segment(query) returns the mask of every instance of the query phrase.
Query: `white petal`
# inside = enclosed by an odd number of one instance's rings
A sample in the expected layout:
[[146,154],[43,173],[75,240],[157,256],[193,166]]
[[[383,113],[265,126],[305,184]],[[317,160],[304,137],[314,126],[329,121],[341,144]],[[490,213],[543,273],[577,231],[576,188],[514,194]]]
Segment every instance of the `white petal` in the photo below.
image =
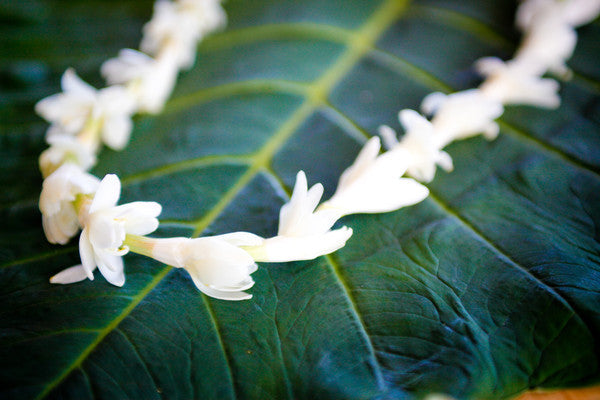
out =
[[235,246],[253,246],[260,245],[264,239],[257,235],[247,232],[234,232],[232,233],[215,236],[212,238],[217,238]]
[[132,49],[121,49],[117,58],[110,59],[103,63],[101,67],[101,73],[106,79],[108,83],[112,85],[119,84],[125,84],[135,79],[138,79],[143,74],[145,69],[154,62],[154,59],[143,53]]
[[96,93],[96,89],[79,78],[73,69],[70,68],[66,70],[61,79],[61,86],[64,92],[69,92],[72,94],[83,97],[89,99],[93,99]]
[[478,89],[472,89],[454,93],[447,96],[445,102],[439,107],[431,121],[441,147],[453,141],[467,138],[487,131],[491,123],[503,113],[503,108],[502,103],[498,100],[487,97]]
[[453,170],[454,169],[452,157],[447,153],[443,151],[440,151],[439,156],[437,162],[437,164],[441,166],[445,171],[449,172]]
[[156,239],[153,241],[152,258],[171,266],[178,268],[182,268],[185,267],[184,251],[183,250],[188,242],[192,240],[191,238],[177,237],[176,238]]
[[123,286],[125,282],[124,269],[123,260],[121,256],[110,254],[106,252],[95,252],[95,258],[98,268],[107,281],[112,284],[119,287]]
[[477,71],[481,74],[485,76],[489,76],[496,73],[501,71],[504,68],[505,64],[502,60],[496,57],[485,57],[478,59],[475,63],[475,67]]
[[417,163],[417,162],[410,166],[407,171],[407,174],[418,181],[426,183],[430,182],[434,179],[436,170],[436,166],[435,162],[424,161]]
[[323,186],[320,184],[316,184],[308,191],[306,177],[303,171],[299,171],[297,175],[296,183],[290,201],[281,207],[278,234],[289,236],[301,236],[309,232],[324,231],[328,230],[335,221],[331,221],[331,225],[320,216],[313,213],[323,193]]
[[62,165],[68,162],[77,165],[83,170],[89,170],[96,162],[96,155],[74,136],[64,134],[49,136],[47,140],[51,146],[40,154],[39,161],[40,169],[44,177],[47,177]]
[[94,278],[93,272],[96,267],[95,257],[93,248],[91,244],[88,236],[88,232],[86,228],[84,228],[80,236],[79,244],[79,248],[80,258],[82,262],[82,266],[86,272],[87,276],[92,281]]
[[335,196],[324,204],[323,207],[339,209],[345,215],[360,213],[380,213],[393,211],[406,206],[415,204],[427,197],[428,193],[427,188],[410,178],[395,178],[378,181],[374,178],[355,188],[355,190],[349,190],[341,196]]
[[[75,200],[76,194],[82,193],[85,194],[87,189],[95,189],[99,183],[95,177],[82,171],[80,168],[72,164],[68,163],[63,165],[43,181],[42,188],[42,192],[40,196],[40,209],[43,214],[54,214],[59,212],[62,206],[62,202],[66,201],[70,202]],[[89,185],[92,181],[96,185]]]
[[496,139],[499,133],[500,129],[498,124],[494,122],[490,122],[489,124],[483,127],[483,136],[488,140],[492,140]]
[[50,283],[57,284],[69,284],[79,282],[85,280],[88,276],[86,271],[82,265],[77,265],[66,269],[58,273],[50,278]]
[[50,243],[56,244],[60,244],[64,245],[68,242],[71,236],[65,235],[59,228],[56,218],[42,215],[42,223],[44,232],[47,239]]
[[340,177],[336,193],[344,191],[346,187],[348,187],[363,175],[364,171],[370,167],[379,153],[381,146],[380,141],[378,137],[373,137],[367,141],[359,153],[353,164],[344,171]]
[[111,212],[114,213],[115,217],[121,220],[124,220],[124,228],[127,233],[138,235],[146,235],[154,231],[158,228],[159,222],[156,217],[161,213],[162,207],[159,203],[153,202],[132,202],[114,208]]
[[422,101],[421,105],[421,109],[425,115],[433,115],[446,100],[447,95],[443,93],[439,92],[435,92],[426,96]]
[[42,219],[44,230],[48,239],[52,243],[57,243],[64,244],[78,231],[78,215],[72,203],[78,194],[87,194],[92,193],[99,184],[98,179],[91,175],[82,171],[80,167],[68,163],[63,165],[46,178],[43,183],[39,201],[39,207],[42,214]]
[[521,2],[521,3],[517,9],[515,20],[516,26],[522,31],[526,31],[531,25],[536,15],[550,7],[555,3],[555,0],[529,0]]
[[102,209],[114,207],[117,203],[120,196],[121,186],[119,178],[113,174],[107,174],[102,180],[97,190],[90,208],[89,212],[92,213]]
[[388,126],[384,125],[381,125],[378,130],[378,134],[380,135],[383,140],[384,145],[387,149],[391,149],[396,145],[398,144],[397,134],[393,129]]
[[556,108],[560,103],[560,98],[558,95],[559,83],[552,79],[542,78],[527,64],[522,60],[513,60],[505,63],[495,58],[489,57],[477,61],[476,68],[488,78],[481,84],[480,89],[485,96],[495,99],[505,104],[527,104],[550,108]]
[[122,150],[127,146],[133,126],[130,116],[126,115],[127,116],[116,116],[105,120],[102,130],[102,139],[105,144],[112,149],[118,151]]
[[218,289],[211,288],[205,285],[200,281],[196,279],[192,275],[192,279],[197,288],[205,294],[216,299],[234,301],[247,300],[252,298],[252,295],[244,292],[240,292],[234,291],[235,292],[216,290]]
[[56,221],[58,228],[65,237],[70,238],[76,234],[79,229],[78,219],[78,215],[73,207],[62,207],[59,213],[58,213],[53,216]]
[[564,62],[571,57],[575,48],[577,40],[577,34],[573,27],[564,22],[559,14],[550,16],[536,19],[536,23],[528,30],[522,43],[515,55],[515,59],[519,59],[523,62],[538,66],[538,72],[540,76],[548,70],[555,72],[563,72],[568,69]]
[[192,239],[186,243],[182,251],[186,270],[196,279],[210,287],[219,289],[226,288],[239,287],[242,282],[246,282],[249,278],[250,270],[254,271],[254,261],[250,255],[245,251],[222,240],[212,237],[203,237],[205,238]]
[[307,180],[304,171],[299,171],[296,176],[296,180],[290,201],[281,207],[279,215],[279,225],[278,230],[279,234],[284,234],[284,232],[291,232],[295,226],[303,216],[304,207],[300,204],[305,200],[308,189],[307,186]]
[[[426,118],[414,110],[410,109],[404,109],[399,112],[398,118],[400,122],[405,130],[406,131],[420,131],[427,132],[432,130],[432,125],[430,121]],[[439,93],[432,93],[442,95],[445,100],[446,96]]]
[[600,0],[571,0],[567,1],[564,1],[563,14],[563,18],[572,26],[577,27],[588,23],[594,20],[600,13]]
[[47,97],[41,100],[36,103],[34,108],[36,113],[46,120],[50,122],[58,120],[63,113],[64,112],[63,95],[59,93]]
[[95,252],[107,250],[114,253],[120,249],[126,236],[126,233],[123,221],[119,221],[114,219],[109,211],[101,211],[99,212],[91,213],[87,221],[86,226],[89,236],[89,240],[93,247]]
[[343,226],[342,228],[328,232],[324,234],[300,237],[295,237],[277,236],[272,238],[266,239],[260,249],[255,250],[251,249],[249,251],[253,254],[256,261],[273,262],[283,262],[303,260],[311,260],[317,257],[331,253],[343,247],[352,234],[352,229]]

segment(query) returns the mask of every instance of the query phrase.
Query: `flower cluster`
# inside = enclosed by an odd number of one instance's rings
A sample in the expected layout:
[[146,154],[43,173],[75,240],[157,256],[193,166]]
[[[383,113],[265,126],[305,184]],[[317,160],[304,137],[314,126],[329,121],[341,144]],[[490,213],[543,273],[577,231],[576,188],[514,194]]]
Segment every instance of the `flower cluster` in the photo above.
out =
[[399,141],[393,128],[381,125],[379,132],[387,148],[393,151],[405,150],[409,155],[408,174],[421,182],[429,182],[434,178],[437,165],[450,172],[453,167],[452,159],[442,149],[451,142],[480,134],[491,140],[499,134],[499,128],[495,120],[503,114],[505,105],[516,104],[530,105],[554,109],[560,105],[559,86],[557,80],[542,77],[548,72],[567,78],[571,74],[565,63],[572,54],[578,38],[574,28],[596,18],[600,12],[600,0],[527,0],[522,2],[517,11],[516,24],[524,33],[523,41],[512,60],[504,61],[494,57],[488,57],[478,60],[475,64],[476,70],[486,78],[478,88],[453,93],[448,95],[439,92],[428,94],[421,103],[422,115],[413,110],[401,110],[398,119],[406,132]]
[[346,214],[389,211],[421,201],[428,195],[427,189],[410,178],[401,178],[407,168],[401,153],[379,155],[380,145],[377,137],[369,141],[353,166],[345,171],[334,197],[318,206],[323,192],[321,183],[308,189],[306,176],[300,171],[290,201],[281,208],[278,235],[265,239],[246,231],[211,237],[154,239],[144,236],[156,230],[162,206],[154,202],[139,202],[117,205],[120,194],[120,181],[116,175],[106,175],[102,181],[85,171],[94,166],[102,143],[115,150],[122,150],[128,143],[132,127],[131,116],[138,112],[158,113],[173,89],[180,68],[190,68],[194,61],[197,42],[209,32],[222,26],[226,19],[218,0],[158,0],[151,20],[145,25],[140,50],[122,49],[117,57],[102,64],[101,72],[111,86],[97,90],[81,80],[71,68],[64,72],[61,83],[63,92],[41,100],[36,106],[36,111],[51,124],[46,137],[50,147],[40,155],[40,168],[45,179],[39,202],[45,234],[51,243],[65,244],[81,229],[79,244],[81,264],[64,270],[51,278],[52,283],[66,284],[93,278],[96,267],[111,285],[122,286],[125,281],[123,256],[131,250],[188,271],[198,289],[210,296],[231,301],[252,297],[244,291],[255,283],[250,276],[256,269],[256,262],[279,262],[314,259],[343,247],[353,231],[346,227],[333,229],[335,222]]
[[256,262],[282,262],[308,260],[333,252],[344,246],[353,231],[346,227],[332,229],[337,220],[346,215],[360,213],[386,212],[419,202],[429,194],[426,188],[410,178],[401,178],[405,171],[401,160],[391,153],[379,154],[379,138],[372,138],[358,156],[357,161],[345,171],[335,194],[331,199],[318,205],[323,192],[322,184],[317,184],[309,189],[304,172],[299,171],[291,199],[281,207],[278,233],[275,237],[264,238],[248,232],[237,232],[216,236],[191,239],[182,237],[161,239],[145,237],[159,226],[157,218],[161,211],[160,204],[153,202],[139,202],[117,205],[120,194],[120,183],[117,175],[108,175],[100,182],[67,163],[50,177],[54,180],[44,187],[40,201],[44,220],[48,219],[54,231],[68,233],[55,237],[54,242],[65,243],[72,231],[78,228],[70,221],[74,215],[83,229],[78,243],[82,264],[62,271],[50,279],[52,283],[66,284],[92,278],[96,266],[110,283],[121,287],[125,282],[124,267],[121,257],[131,251],[188,271],[198,289],[210,296],[226,300],[242,300],[252,297],[243,291],[255,284],[250,275],[257,269]]
[[144,28],[144,34],[140,47],[142,51],[123,49],[116,58],[105,61],[100,70],[110,86],[97,90],[80,79],[73,69],[68,69],[63,75],[61,82],[62,92],[46,98],[36,104],[36,112],[51,124],[47,132],[47,141],[50,146],[40,157],[40,168],[45,179],[64,163],[71,163],[86,171],[96,164],[96,155],[102,143],[115,150],[122,150],[128,143],[132,128],[132,116],[139,112],[154,113],[160,112],[171,93],[180,69],[191,67],[194,61],[197,44],[207,33],[223,26],[225,22],[225,14],[218,0],[159,0],[155,5],[154,15]]
[[481,134],[492,140],[499,134],[497,120],[507,104],[526,104],[552,108],[559,105],[558,82],[542,76],[547,72],[569,75],[565,62],[572,53],[576,40],[575,27],[591,20],[600,12],[600,0],[528,0],[522,3],[517,14],[517,26],[524,31],[524,40],[514,59],[505,62],[495,58],[483,58],[475,66],[486,78],[478,88],[449,94],[431,93],[421,103],[422,114],[408,109],[400,111],[399,119],[406,132],[400,140],[392,128],[384,125],[378,129],[388,150],[382,153],[380,140],[377,136],[368,140],[352,165],[345,170],[332,197],[321,203],[324,188],[319,182],[310,188],[304,171],[298,172],[291,197],[280,209],[277,236],[264,238],[249,232],[235,232],[211,237],[158,239],[145,236],[157,230],[161,205],[154,202],[134,202],[117,206],[122,186],[117,175],[107,175],[101,180],[86,172],[93,166],[102,143],[116,150],[123,149],[129,140],[132,114],[138,112],[159,113],[170,94],[180,69],[189,67],[194,63],[196,43],[207,33],[223,25],[226,17],[217,0],[157,0],[152,20],[145,26],[140,51],[125,49],[102,66],[102,73],[112,86],[97,90],[86,84],[69,68],[62,77],[63,92],[41,100],[35,110],[51,123],[46,139],[51,146],[40,157],[40,167],[45,178],[39,203],[45,233],[51,243],[65,244],[81,229],[79,244],[81,264],[64,270],[50,279],[52,283],[66,284],[94,278],[95,268],[113,285],[121,286],[126,282],[122,256],[131,251],[186,270],[199,290],[211,297],[227,300],[243,300],[253,296],[245,292],[255,284],[251,274],[257,270],[257,262],[282,262],[308,260],[334,252],[344,246],[353,233],[347,226],[335,227],[339,219],[350,214],[387,212],[418,203],[428,196],[429,190],[417,181],[428,182],[433,179],[438,165],[450,172],[453,167],[452,158],[442,149],[451,142]]

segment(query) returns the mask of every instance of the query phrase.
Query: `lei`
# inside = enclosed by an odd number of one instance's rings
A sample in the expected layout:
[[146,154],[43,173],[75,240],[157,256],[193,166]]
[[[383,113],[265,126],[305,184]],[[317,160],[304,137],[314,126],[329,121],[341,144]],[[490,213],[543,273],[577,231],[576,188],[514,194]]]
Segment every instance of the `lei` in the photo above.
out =
[[158,229],[161,204],[142,201],[118,205],[121,187],[119,178],[111,173],[101,180],[88,172],[94,165],[103,144],[118,151],[126,148],[132,128],[131,117],[137,113],[160,113],[174,86],[180,70],[190,68],[194,63],[197,44],[207,34],[224,26],[226,17],[219,0],[158,0],[155,4],[153,18],[145,25],[140,50],[125,49],[102,65],[101,71],[110,86],[98,90],[83,82],[71,68],[66,71],[61,80],[62,93],[45,98],[36,104],[36,112],[50,123],[46,138],[50,147],[40,155],[39,162],[44,180],[39,202],[44,231],[50,243],[65,244],[81,230],[79,241],[81,264],[66,269],[49,278],[52,283],[67,284],[93,278],[97,267],[107,281],[119,287],[125,283],[123,255],[131,251],[188,271],[196,287],[209,296],[226,300],[242,300],[252,297],[246,291],[254,285],[251,275],[257,268],[256,262],[282,262],[313,259],[342,248],[353,233],[349,227],[333,228],[339,219],[350,214],[387,212],[418,203],[428,196],[428,189],[422,184],[433,180],[437,167],[452,171],[452,158],[442,149],[452,142],[481,134],[492,141],[500,130],[495,120],[501,116],[507,104],[525,104],[555,109],[560,103],[558,82],[546,73],[568,80],[570,72],[565,63],[571,57],[577,41],[576,27],[591,21],[600,13],[600,0],[526,0],[517,8],[516,25],[523,33],[523,40],[513,59],[506,61],[491,57],[478,60],[475,67],[485,78],[479,87],[450,94],[432,93],[423,100],[420,113],[414,110],[401,110],[398,118],[406,133],[399,139],[392,127],[380,126],[379,133],[387,150],[382,152],[378,136],[368,140],[352,165],[345,170],[332,197],[322,203],[323,186],[318,183],[309,188],[304,171],[299,171],[291,198],[280,210],[277,236],[265,238],[246,231],[196,238],[177,237],[162,239],[145,236]]

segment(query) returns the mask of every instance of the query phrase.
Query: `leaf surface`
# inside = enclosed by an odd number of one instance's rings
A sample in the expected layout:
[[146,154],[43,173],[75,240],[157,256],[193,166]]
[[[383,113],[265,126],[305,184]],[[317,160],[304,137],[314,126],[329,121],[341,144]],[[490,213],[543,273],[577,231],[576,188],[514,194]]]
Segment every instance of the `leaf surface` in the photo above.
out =
[[[79,263],[76,243],[54,247],[45,241],[36,204],[42,182],[36,167],[47,125],[31,111],[36,101],[59,90],[59,76],[70,65],[83,77],[100,88],[99,65],[123,47],[136,47],[152,9],[152,1],[14,2],[2,5],[0,72],[2,89],[0,162],[4,170],[0,200],[0,299],[0,398],[256,398],[404,398],[438,391],[462,398],[507,398],[533,387],[560,387],[597,383],[600,327],[599,225],[600,221],[600,76],[598,65],[599,22],[579,29],[579,46],[571,62],[576,77],[561,86],[562,107],[552,111],[527,107],[509,107],[501,120],[502,135],[492,143],[477,137],[447,147],[456,164],[454,173],[438,172],[425,202],[392,213],[350,216],[340,222],[355,230],[345,249],[310,262],[260,265],[250,301],[226,302],[201,296],[186,273],[135,255],[126,256],[126,286],[113,288],[98,273],[95,280],[68,286],[50,286],[48,278],[65,267]],[[125,183],[121,201],[159,201],[164,207],[159,235],[209,235],[244,230],[268,237],[276,233],[279,208],[288,198],[297,170],[305,170],[311,184],[323,182],[326,197],[333,193],[340,173],[351,163],[364,142],[383,123],[398,129],[397,110],[417,107],[430,91],[454,91],[476,86],[480,79],[471,66],[481,56],[511,57],[520,36],[512,29],[513,1],[318,1],[228,0],[228,28],[201,43],[195,68],[182,74],[174,94],[162,115],[136,117],[131,145],[123,152],[102,151],[95,174],[118,173]]]

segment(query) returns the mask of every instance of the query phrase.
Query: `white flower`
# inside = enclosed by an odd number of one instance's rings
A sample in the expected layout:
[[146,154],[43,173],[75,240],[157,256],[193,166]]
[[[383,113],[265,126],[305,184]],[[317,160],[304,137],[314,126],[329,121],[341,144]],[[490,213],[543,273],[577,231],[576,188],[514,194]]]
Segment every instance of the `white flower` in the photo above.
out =
[[353,164],[342,173],[338,186],[332,198],[322,204],[318,210],[335,210],[342,215],[346,215],[358,213],[377,213],[393,211],[406,206],[416,204],[428,196],[428,189],[411,178],[401,178],[409,166],[410,161],[404,152],[389,151],[380,155],[380,141],[378,137],[372,137],[363,147]]
[[154,13],[152,18],[149,22],[145,24],[143,30],[144,34],[140,45],[140,49],[145,52],[152,55],[158,56],[167,49],[173,55],[178,66],[184,68],[188,68],[194,63],[198,36],[198,29],[193,18],[189,15],[179,12],[177,5],[173,2],[168,0],[158,0],[154,6]]
[[[81,234],[79,244],[79,250],[82,263],[81,268],[90,280],[94,279],[93,272],[97,266],[103,276],[113,285],[122,286],[125,281],[122,256],[130,250],[123,243],[127,234],[143,235],[153,232],[159,225],[157,218],[161,211],[160,204],[153,202],[135,202],[117,206],[116,205],[120,196],[120,181],[116,175],[106,175],[99,186],[89,208],[87,215],[80,215],[80,220],[84,228]],[[71,283],[72,281],[60,280],[81,276],[81,272],[70,269],[69,272],[64,271],[52,278],[51,283]]]
[[69,284],[79,282],[84,280],[88,277],[85,269],[81,265],[77,265],[65,269],[56,274],[50,278],[50,283],[57,284]]
[[125,85],[132,93],[137,103],[137,110],[156,114],[160,112],[173,89],[177,77],[178,71],[174,58],[164,54],[155,59],[135,50],[129,49],[121,49],[118,57],[106,61],[101,68],[101,73],[111,85],[120,84]]
[[207,295],[218,299],[229,300],[243,300],[251,298],[251,294],[243,292],[253,286],[254,282],[250,275],[258,269],[252,257],[239,246],[247,246],[260,245],[263,239],[255,235],[244,232],[238,232],[225,235],[192,239],[188,238],[151,239],[152,247],[152,257],[169,265],[187,270],[198,289]]
[[487,78],[479,88],[484,95],[501,102],[504,104],[526,104],[549,108],[557,108],[560,104],[560,97],[558,94],[559,86],[558,82],[552,79],[541,78],[539,75],[531,73],[530,69],[515,60],[506,62],[506,63],[495,57],[488,57],[480,59],[476,63],[476,69]]
[[526,0],[517,8],[516,21],[517,27],[523,31],[527,31],[535,22],[537,17],[549,12],[556,12],[564,22],[571,26],[576,27],[589,23],[597,17],[600,12],[600,0]]
[[72,69],[67,69],[61,80],[61,85],[63,92],[48,97],[38,102],[35,107],[36,112],[52,124],[49,131],[50,133],[58,131],[73,135],[85,134],[101,135],[103,143],[116,150],[124,148],[128,141],[132,127],[131,117],[135,108],[134,100],[124,87],[118,86],[113,86],[99,90],[95,89],[81,80]]
[[523,32],[527,31],[535,22],[535,17],[543,13],[552,8],[557,6],[557,2],[554,0],[527,0],[521,2],[517,9],[515,17],[515,25]]
[[48,136],[47,141],[51,146],[40,154],[39,161],[40,169],[44,178],[46,178],[62,165],[67,162],[77,165],[83,170],[88,170],[96,164],[96,155],[91,149],[75,137],[70,135],[54,135]]
[[165,51],[174,55],[178,66],[182,68],[189,68],[194,64],[197,43],[206,33],[223,25],[225,21],[225,14],[218,1],[208,1],[190,0],[173,2],[166,0],[160,0],[155,3],[153,18],[143,27],[144,35],[139,48],[146,53],[158,56]]
[[574,27],[577,27],[592,22],[600,13],[600,0],[560,0],[556,2],[562,5],[562,13],[563,17],[567,23]]
[[543,12],[536,13],[526,31],[521,45],[517,51],[514,59],[531,69],[531,72],[540,76],[549,71],[565,76],[569,76],[569,70],[565,63],[572,55],[577,41],[577,34],[574,28],[566,22],[560,10],[552,9],[548,9]]
[[285,236],[293,236],[297,237],[327,232],[342,215],[329,211],[315,211],[323,193],[323,187],[319,182],[308,189],[306,174],[302,171],[298,171],[296,178],[296,182],[290,200],[281,207],[279,220],[278,235]]
[[78,214],[74,203],[78,195],[87,195],[95,192],[98,186],[100,181],[92,175],[85,172],[79,167],[71,163],[67,163],[61,166],[44,180],[39,202],[39,207],[42,214],[42,221],[45,234],[50,243],[54,243],[65,244],[70,238],[76,234],[79,228],[78,219]]
[[471,89],[446,95],[438,92],[432,93],[424,98],[421,107],[425,115],[434,115],[431,120],[440,144],[440,148],[455,140],[464,139],[482,133],[487,139],[493,139],[498,135],[499,127],[494,120],[502,115],[503,109],[501,102],[486,96],[478,89]]
[[346,227],[340,228],[332,231],[331,227],[343,214],[338,210],[315,210],[323,193],[323,187],[320,183],[315,185],[308,190],[307,180],[303,171],[298,171],[296,182],[291,198],[280,210],[278,235],[272,238],[264,239],[259,243],[251,247],[245,248],[256,261],[275,262],[281,262],[305,260],[310,260],[335,251],[344,246],[346,242],[352,234],[352,230]]
[[244,248],[253,258],[255,261],[264,262],[283,262],[307,260],[312,260],[318,257],[332,253],[343,247],[347,241],[352,236],[353,230],[345,226],[341,228],[311,235],[297,236],[277,236],[263,240],[260,244]]
[[453,170],[453,164],[450,155],[440,149],[440,145],[432,123],[415,111],[406,109],[399,112],[399,119],[404,128],[405,132],[400,141],[397,140],[395,131],[387,126],[381,126],[378,131],[382,137],[387,148],[398,155],[399,158],[404,158],[407,163],[406,173],[421,182],[430,182],[435,177],[436,165],[440,165],[444,170],[449,171]]
[[199,36],[201,37],[213,31],[221,28],[226,24],[227,18],[226,14],[222,7],[221,8],[220,0],[177,0],[178,5],[182,11],[191,15],[195,18],[198,28]]

